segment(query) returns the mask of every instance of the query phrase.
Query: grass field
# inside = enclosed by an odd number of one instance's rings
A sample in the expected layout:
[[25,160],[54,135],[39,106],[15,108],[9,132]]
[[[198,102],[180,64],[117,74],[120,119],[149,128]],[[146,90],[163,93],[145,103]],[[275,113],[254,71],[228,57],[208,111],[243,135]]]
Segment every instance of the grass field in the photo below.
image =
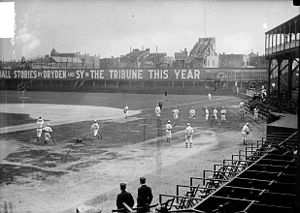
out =
[[[140,113],[132,115],[126,121],[123,117],[100,121],[100,126],[103,140],[93,142],[90,131],[91,120],[62,124],[53,127],[56,145],[45,145],[41,143],[34,143],[35,129],[8,133],[0,135],[1,144],[5,149],[1,163],[1,170],[0,185],[2,192],[0,200],[11,201],[14,211],[24,210],[34,212],[73,212],[79,205],[83,212],[91,212],[97,210],[108,212],[115,208],[115,198],[118,191],[118,183],[123,182],[128,183],[128,191],[132,192],[135,198],[138,185],[137,179],[141,176],[146,176],[149,184],[153,189],[155,203],[159,193],[174,193],[175,185],[187,181],[189,176],[201,173],[202,169],[207,168],[232,154],[242,148],[240,132],[242,126],[246,121],[240,122],[237,106],[240,100],[235,97],[214,97],[210,102],[206,96],[188,95],[169,95],[167,101],[163,95],[155,94],[63,93],[39,92],[26,92],[26,99],[20,99],[16,92],[1,91],[0,95],[3,107],[7,103],[36,104],[40,103],[50,105],[56,104],[113,107],[122,110],[125,104],[129,105],[129,110],[139,110]],[[1,115],[6,121],[1,122],[1,127],[34,122],[36,118],[29,115],[8,113],[3,109]],[[204,118],[204,110],[206,106],[212,111],[213,107],[225,106],[227,110],[227,120],[223,122],[206,122]],[[164,132],[164,127],[168,119],[174,125],[173,116],[171,110],[176,106],[180,109],[179,119],[175,125],[171,144],[165,143]],[[255,124],[249,114],[246,119],[251,123],[251,143],[265,134],[265,123],[261,121]],[[195,129],[193,149],[186,150],[183,142],[184,136],[183,131],[188,121]],[[158,120],[154,114],[154,107],[159,101],[163,102],[162,117]],[[196,120],[189,120],[188,112],[192,105],[196,111]],[[75,143],[76,138],[81,138],[83,143]],[[88,113],[82,110],[82,114]],[[99,113],[109,113],[105,111]]]

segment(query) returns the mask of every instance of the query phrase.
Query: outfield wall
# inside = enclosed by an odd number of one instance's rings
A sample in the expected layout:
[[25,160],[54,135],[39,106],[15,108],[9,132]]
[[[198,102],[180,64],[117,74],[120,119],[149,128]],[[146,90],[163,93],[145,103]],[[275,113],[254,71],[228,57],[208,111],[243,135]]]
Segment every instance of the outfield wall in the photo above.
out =
[[229,93],[236,92],[236,87],[242,89],[248,87],[250,82],[257,84],[261,84],[267,80],[267,71],[263,69],[109,69],[105,70],[97,69],[70,69],[66,70],[62,69],[37,69],[35,70],[0,70],[0,77],[1,81],[0,86],[1,90],[36,90],[59,91],[66,91],[109,92],[137,92],[148,93],[159,92],[166,90],[172,93],[197,93],[201,92],[206,93],[211,90],[220,93]]

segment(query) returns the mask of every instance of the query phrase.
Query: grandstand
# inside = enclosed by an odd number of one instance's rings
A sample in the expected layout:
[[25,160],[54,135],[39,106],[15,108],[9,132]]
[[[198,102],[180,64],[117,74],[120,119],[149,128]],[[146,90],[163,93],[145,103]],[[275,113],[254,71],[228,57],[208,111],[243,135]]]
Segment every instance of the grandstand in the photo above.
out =
[[216,53],[216,41],[214,37],[209,37],[207,38],[199,38],[198,42],[197,42],[191,50],[189,54],[189,56],[187,60],[187,65],[188,63],[190,67],[203,67],[206,63],[206,57],[211,55],[215,55]]
[[[268,96],[269,102],[259,104],[262,119],[267,119],[267,137],[257,140],[256,144],[250,146],[246,146],[244,150],[240,150],[238,154],[232,155],[231,159],[224,159],[221,164],[215,164],[212,170],[204,170],[202,177],[190,177],[189,181],[190,185],[176,185],[176,194],[160,194],[159,200],[160,202],[159,212],[190,212],[205,213],[212,212],[216,213],[231,212],[241,212],[245,213],[260,212],[284,212],[291,213],[300,211],[299,192],[299,164],[298,160],[299,152],[299,143],[300,139],[299,132],[299,106],[297,115],[289,113],[288,111],[296,113],[291,108],[299,101],[299,75],[293,73],[299,73],[300,23],[300,15],[266,32],[266,58],[269,64],[268,71]],[[275,89],[276,100],[275,105],[271,105],[270,98]],[[285,104],[285,109],[281,108],[280,103],[284,101],[281,96],[284,91],[286,95]],[[272,83],[276,83],[276,88],[271,88]],[[284,111],[284,113],[275,113],[274,111]],[[293,95],[296,89],[298,95]],[[272,67],[274,60],[276,65]]]
[[120,62],[123,62],[125,65],[124,69],[125,68],[138,68],[140,67],[142,62],[144,59],[144,58],[148,56],[150,52],[150,50],[149,48],[145,50],[133,49],[134,50],[130,52],[120,58]]

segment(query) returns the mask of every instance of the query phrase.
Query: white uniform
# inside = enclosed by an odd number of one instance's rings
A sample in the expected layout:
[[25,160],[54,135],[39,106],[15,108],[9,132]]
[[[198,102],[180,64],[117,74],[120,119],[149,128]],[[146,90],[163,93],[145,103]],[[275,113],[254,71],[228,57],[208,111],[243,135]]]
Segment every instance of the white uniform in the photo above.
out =
[[211,100],[212,96],[209,92],[208,97],[208,99]]
[[43,130],[45,133],[45,141],[48,142],[51,138],[51,134],[53,131],[51,127],[49,126],[47,126],[43,128]]
[[43,129],[44,120],[42,119],[38,119],[37,122],[37,138],[39,139],[41,137]]
[[248,125],[247,124],[243,126],[242,130],[241,134],[242,132],[243,139],[243,143],[246,143],[247,141],[247,137],[250,132]]
[[161,112],[161,110],[159,106],[157,105],[155,108],[155,113],[157,117],[159,117]]
[[226,110],[224,108],[220,111],[221,115],[221,120],[226,120]]
[[185,130],[185,134],[186,148],[188,145],[188,143],[190,143],[190,147],[191,147],[192,141],[192,136],[194,131],[192,127],[191,126],[187,126]]
[[100,128],[98,123],[96,122],[94,122],[91,127],[92,133],[93,131],[93,136],[96,137],[97,137],[99,129]]
[[177,108],[172,110],[174,118],[174,120],[177,120],[178,118],[179,110]]
[[206,108],[205,113],[205,118],[207,122],[209,118],[209,112],[208,108]]
[[192,107],[192,109],[190,109],[189,114],[190,114],[189,118],[194,118],[195,120],[195,111]]
[[169,123],[167,123],[166,126],[166,135],[168,142],[171,138],[172,134],[171,135],[172,131],[172,125]]
[[259,111],[258,108],[255,107],[253,113],[254,111],[254,120],[257,120],[258,119],[258,115]]
[[216,109],[214,109],[213,112],[213,116],[216,121],[218,119],[217,114],[218,114],[218,110]]
[[242,100],[242,103],[241,101],[239,105],[240,111],[241,120],[244,120],[244,113],[245,115],[244,104],[245,104]]
[[124,113],[126,119],[128,116],[128,107],[127,104],[124,108]]

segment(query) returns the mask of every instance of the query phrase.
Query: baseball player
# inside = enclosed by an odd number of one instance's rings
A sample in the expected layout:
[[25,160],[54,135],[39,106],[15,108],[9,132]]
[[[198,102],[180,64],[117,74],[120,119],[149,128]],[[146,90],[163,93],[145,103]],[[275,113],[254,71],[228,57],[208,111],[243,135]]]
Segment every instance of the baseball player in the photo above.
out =
[[124,113],[125,119],[127,119],[128,115],[128,106],[126,104],[123,111]]
[[208,99],[211,100],[212,96],[210,92],[208,94]]
[[243,101],[241,101],[239,105],[240,112],[241,120],[244,120],[245,109],[244,108],[245,102]]
[[205,118],[208,123],[209,115],[209,111],[207,107],[206,106],[205,113]]
[[53,131],[49,122],[46,127],[43,128],[44,133],[45,131],[44,137],[45,135],[45,141],[44,142],[45,144],[49,144],[49,142],[51,139],[51,135]]
[[253,111],[254,115],[254,120],[257,121],[258,120],[258,116],[259,110],[256,106]]
[[43,129],[44,119],[43,121],[42,117],[39,117],[37,121],[37,141],[39,142],[42,135]]
[[192,118],[195,119],[196,118],[195,115],[195,109],[192,107],[189,112],[189,118],[192,119]]
[[220,110],[221,117],[221,121],[225,121],[226,119],[226,111],[225,107],[222,107],[221,112]]
[[166,125],[166,132],[167,142],[170,143],[171,141],[172,127],[171,122],[169,119]]
[[243,144],[246,145],[247,141],[247,136],[248,136],[250,132],[249,127],[249,123],[247,123],[243,126],[242,131],[242,133],[241,131],[243,138]]
[[216,106],[213,111],[213,118],[216,120],[218,120],[218,115],[217,117],[218,111]]
[[192,136],[194,131],[192,127],[191,128],[190,123],[187,123],[187,126],[185,130],[185,140],[186,148],[188,148],[188,142],[190,145],[190,149],[192,146]]
[[179,109],[177,108],[176,108],[172,110],[175,122],[177,120],[178,120]]
[[92,132],[94,140],[96,138],[98,138],[99,140],[100,136],[98,135],[99,127],[100,129],[99,125],[95,119],[91,127]]
[[159,105],[157,104],[155,108],[155,113],[157,117],[160,117],[161,109]]

